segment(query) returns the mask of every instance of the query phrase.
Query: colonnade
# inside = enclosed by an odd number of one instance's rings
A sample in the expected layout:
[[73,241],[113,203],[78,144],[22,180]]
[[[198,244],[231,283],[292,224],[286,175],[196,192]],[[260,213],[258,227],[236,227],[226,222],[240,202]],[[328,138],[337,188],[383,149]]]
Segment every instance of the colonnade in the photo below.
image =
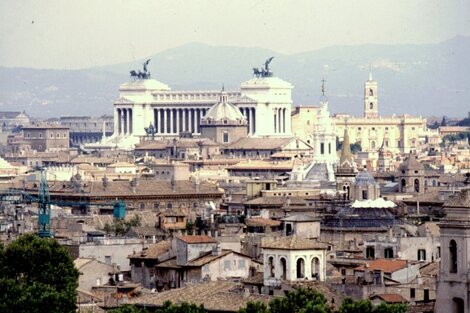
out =
[[117,110],[116,108],[117,114],[117,133],[121,135],[127,135],[132,134],[133,130],[133,110],[129,108],[118,108]]
[[254,108],[250,108],[246,107],[244,108],[239,108],[239,109],[243,115],[244,115],[247,120],[248,124],[248,134],[254,134],[256,131],[256,109]]
[[[287,109],[285,108],[275,108],[273,109],[274,129],[274,133],[278,134],[279,133],[285,133],[286,131],[286,113]],[[290,117],[291,116],[287,117],[290,118]]]
[[154,110],[154,126],[157,134],[178,134],[182,132],[200,133],[200,121],[202,117],[204,117],[208,109],[202,108],[159,108]]

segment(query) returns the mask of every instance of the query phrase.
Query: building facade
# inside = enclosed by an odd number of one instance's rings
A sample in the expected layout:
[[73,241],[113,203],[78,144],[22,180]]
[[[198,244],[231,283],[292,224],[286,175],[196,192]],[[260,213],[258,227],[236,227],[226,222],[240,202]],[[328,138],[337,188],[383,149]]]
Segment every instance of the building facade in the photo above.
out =
[[377,151],[381,146],[395,153],[402,152],[400,153],[408,152],[416,149],[427,133],[426,119],[421,117],[415,117],[404,114],[400,116],[395,115],[386,117],[379,116],[378,105],[378,83],[370,76],[364,87],[364,117],[356,117],[345,114],[336,114],[333,118],[336,128],[336,134],[340,140],[343,140],[344,129],[348,128],[351,143],[355,143],[360,144],[362,151]]
[[[114,135],[107,140],[107,144],[117,145],[121,147],[131,147],[139,142],[140,137],[147,135],[150,125],[154,128],[155,136],[160,137],[178,136],[183,133],[188,133],[192,135],[200,135],[201,130],[200,125],[201,120],[212,106],[218,102],[220,92],[214,91],[172,91],[168,85],[153,79],[138,79],[121,85],[119,89],[119,99],[114,102]],[[236,106],[247,120],[248,126],[248,135],[253,136],[278,136],[291,135],[291,110],[292,102],[291,91],[294,87],[289,83],[279,78],[271,76],[257,76],[241,84],[240,91],[234,91],[226,92],[227,101]]]

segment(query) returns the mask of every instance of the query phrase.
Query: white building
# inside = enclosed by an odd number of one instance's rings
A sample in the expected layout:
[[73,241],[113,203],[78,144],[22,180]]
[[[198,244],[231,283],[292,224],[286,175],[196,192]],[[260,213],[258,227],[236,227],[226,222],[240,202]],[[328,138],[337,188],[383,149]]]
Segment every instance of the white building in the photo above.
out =
[[[103,145],[124,148],[131,148],[139,142],[140,137],[148,135],[146,129],[151,125],[155,128],[155,137],[165,137],[178,136],[183,132],[195,135],[200,135],[200,122],[210,108],[219,101],[220,91],[174,91],[167,85],[154,79],[138,79],[121,85],[119,89],[119,98],[114,103],[114,134]],[[268,75],[259,75],[241,84],[240,91],[226,92],[227,100],[239,109],[248,121],[248,136],[287,136],[291,134],[291,111],[292,101],[291,92],[294,86],[279,78],[275,77],[268,71]]]
[[314,240],[307,239],[297,236],[289,236],[276,241],[264,244],[262,248],[264,265],[264,286],[279,286],[282,280],[291,281],[302,281],[308,279],[321,280],[325,280],[326,274],[326,255],[327,245]]

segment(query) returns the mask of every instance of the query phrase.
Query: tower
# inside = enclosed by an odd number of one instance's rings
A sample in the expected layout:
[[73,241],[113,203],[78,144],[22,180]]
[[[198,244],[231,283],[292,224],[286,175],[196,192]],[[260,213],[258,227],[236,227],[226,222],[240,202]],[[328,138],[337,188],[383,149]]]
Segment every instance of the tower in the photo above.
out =
[[407,193],[424,193],[424,167],[417,159],[417,155],[410,153],[408,157],[399,167],[399,173],[397,177],[399,181],[399,188],[400,192]]
[[470,278],[469,274],[470,246],[470,188],[462,191],[457,195],[449,199],[444,205],[444,210],[447,216],[439,223],[440,231],[440,244],[441,258],[438,284],[436,295],[436,303],[435,312],[447,312],[466,313],[470,312],[469,291]]
[[364,117],[367,118],[377,118],[378,116],[378,112],[377,89],[377,81],[372,80],[372,73],[370,73],[369,78],[365,83],[364,90]]
[[349,201],[352,197],[352,186],[355,180],[355,178],[358,172],[356,166],[353,155],[350,149],[350,142],[347,127],[346,125],[344,132],[344,136],[342,149],[341,154],[340,161],[335,173],[336,177],[336,182],[337,190],[344,192],[344,199]]

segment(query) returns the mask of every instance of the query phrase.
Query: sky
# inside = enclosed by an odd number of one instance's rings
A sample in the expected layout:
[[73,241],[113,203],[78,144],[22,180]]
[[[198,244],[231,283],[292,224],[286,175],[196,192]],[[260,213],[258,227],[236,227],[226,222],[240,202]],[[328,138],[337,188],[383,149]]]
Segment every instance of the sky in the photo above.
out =
[[17,0],[0,0],[0,66],[63,69],[76,69],[139,60],[155,53],[191,42],[198,42],[214,45],[267,48],[281,53],[290,54],[336,45],[424,43],[436,43],[460,35],[470,35],[470,1],[466,0],[293,0],[238,0],[234,1],[218,0],[150,0],[81,0],[77,1],[59,0],[41,0],[37,1]]

